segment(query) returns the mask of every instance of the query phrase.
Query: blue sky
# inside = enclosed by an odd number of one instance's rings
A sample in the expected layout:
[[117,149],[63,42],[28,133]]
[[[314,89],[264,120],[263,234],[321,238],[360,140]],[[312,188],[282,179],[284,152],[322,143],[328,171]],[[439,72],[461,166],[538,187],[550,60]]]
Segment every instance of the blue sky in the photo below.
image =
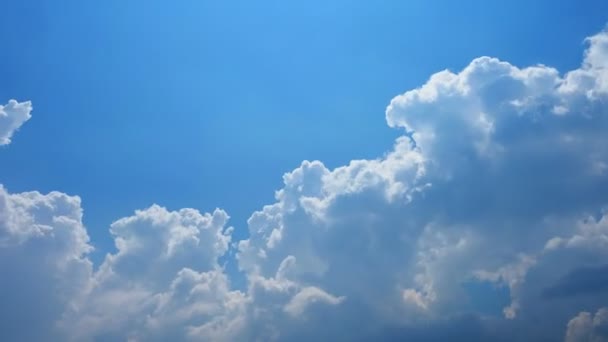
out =
[[[492,56],[521,68],[541,64],[557,69],[562,74],[581,67],[587,45],[583,40],[603,30],[608,20],[608,2],[599,0],[529,1],[455,1],[423,0],[401,1],[180,1],[176,3],[110,0],[98,2],[21,0],[3,5],[0,35],[4,45],[0,67],[0,105],[12,99],[33,102],[32,118],[16,133],[9,146],[0,146],[0,182],[9,193],[57,191],[82,197],[83,223],[94,251],[79,250],[78,258],[96,265],[88,272],[101,279],[104,275],[96,270],[107,254],[124,255],[113,246],[124,233],[109,233],[111,223],[155,203],[168,209],[193,208],[205,213],[221,207],[230,217],[232,243],[248,239],[249,243],[218,250],[218,259],[228,260],[228,278],[239,289],[256,299],[255,276],[279,281],[278,270],[295,256],[299,261],[297,293],[285,307],[288,313],[301,312],[294,300],[309,297],[334,305],[365,305],[350,299],[361,291],[349,287],[342,297],[340,282],[314,283],[318,265],[340,265],[346,259],[320,252],[316,254],[285,243],[284,252],[264,260],[247,248],[256,245],[256,223],[246,224],[255,212],[276,202],[285,210],[296,196],[302,213],[261,211],[259,229],[269,241],[309,240],[299,233],[270,239],[276,222],[296,232],[319,223],[305,215],[335,219],[339,227],[359,224],[356,213],[372,211],[369,217],[384,217],[370,226],[393,227],[407,221],[431,227],[444,223],[446,227],[483,226],[497,230],[491,234],[510,241],[525,225],[532,233],[514,248],[497,249],[493,273],[471,271],[475,278],[468,291],[479,295],[471,306],[485,313],[507,304],[519,308],[519,289],[511,288],[509,276],[533,267],[521,256],[559,234],[569,237],[567,228],[537,228],[563,214],[562,222],[577,222],[585,214],[602,212],[608,200],[597,192],[605,186],[601,132],[573,119],[568,125],[551,121],[548,131],[590,137],[584,143],[595,166],[576,167],[579,155],[566,148],[555,154],[540,150],[536,143],[509,144],[509,136],[528,143],[525,128],[500,129],[502,109],[489,105],[493,96],[479,93],[489,118],[496,113],[497,143],[519,153],[490,166],[452,136],[458,132],[474,141],[478,135],[467,136],[470,127],[441,117],[417,121],[409,112],[460,113],[462,103],[433,106],[395,97],[423,86],[432,75],[446,68],[457,74],[479,56]],[[386,202],[358,188],[352,198],[336,190],[348,183],[329,171],[355,160],[383,160],[367,180],[386,176],[395,155],[402,153],[427,174],[402,181],[402,169],[387,181],[393,186],[383,190]],[[405,298],[427,310],[432,292],[418,282],[429,277],[442,284],[429,260],[426,273],[411,281],[424,291],[404,280],[412,274],[400,273]],[[397,143],[405,130],[420,131],[421,159],[432,162],[424,168]],[[605,103],[590,96],[584,106],[569,111],[605,113]],[[559,323],[585,310],[600,315],[601,307],[565,305],[574,310],[564,310]],[[527,183],[530,194],[507,188],[490,197],[483,188],[503,183],[516,188]],[[428,197],[405,207],[395,207],[394,197],[415,198],[418,190]],[[469,232],[446,228],[437,239],[458,245],[454,230],[469,238]],[[337,236],[324,239],[314,236],[309,243],[341,249]],[[316,194],[315,181],[324,184],[323,199],[317,203],[299,200]],[[376,237],[381,250],[415,248],[394,246],[384,235]],[[431,146],[423,132],[431,126],[442,138]],[[358,243],[356,232],[345,231],[354,237],[343,248],[345,256]],[[452,153],[463,155],[473,166],[464,166],[448,157]],[[298,331],[292,324],[268,319],[288,331],[283,337]],[[364,260],[371,263],[393,257],[379,252]],[[415,246],[434,243],[426,229]],[[113,339],[123,336],[120,328],[97,336]],[[556,107],[576,101],[559,92]],[[547,110],[527,104],[522,107],[542,117]],[[555,165],[569,165],[566,170],[538,176]],[[497,98],[511,91],[499,84],[494,90]],[[583,175],[580,181],[557,182],[573,175]],[[302,160],[321,160],[323,166],[302,164]],[[582,172],[597,166],[600,177]],[[539,205],[531,199],[560,198]],[[531,90],[525,99],[545,96]],[[478,180],[477,190],[463,190]],[[423,190],[425,182],[440,190]],[[487,153],[503,156],[489,145]],[[248,338],[267,335],[249,331]],[[384,111],[393,98],[394,108]],[[490,71],[497,65],[486,61]],[[295,169],[289,178],[280,176]],[[598,120],[597,130],[607,121]],[[445,174],[459,181],[450,183]],[[599,80],[596,92],[603,94]],[[352,175],[355,184],[364,181]]]
[[275,190],[281,188],[281,175],[305,160],[322,160],[331,168],[357,158],[376,158],[388,149],[400,132],[386,128],[382,112],[391,97],[422,84],[432,73],[448,68],[457,71],[478,55],[496,56],[517,65],[546,64],[566,71],[579,65],[583,38],[604,27],[608,5],[605,1],[520,1],[498,2],[476,1],[386,1],[379,5],[367,2],[337,1],[183,1],[173,4],[145,1],[61,2],[27,0],[5,4],[0,36],[5,45],[0,70],[5,82],[0,88],[0,99],[33,100],[37,116],[20,139],[0,155],[0,163],[12,166],[0,170],[1,181],[12,191],[58,190],[83,197],[89,233],[102,255],[113,246],[106,229],[113,220],[156,202],[171,208],[192,207],[207,211],[219,206],[229,211],[239,237],[246,237],[245,223],[251,212],[272,201]]

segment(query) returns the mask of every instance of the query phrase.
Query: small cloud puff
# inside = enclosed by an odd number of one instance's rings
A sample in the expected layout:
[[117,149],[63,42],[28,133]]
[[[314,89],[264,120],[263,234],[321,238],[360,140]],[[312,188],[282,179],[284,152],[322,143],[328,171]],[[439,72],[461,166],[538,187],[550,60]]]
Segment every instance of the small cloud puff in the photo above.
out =
[[10,144],[13,135],[23,124],[31,118],[32,105],[30,101],[20,103],[15,100],[11,100],[5,105],[0,105],[0,146]]

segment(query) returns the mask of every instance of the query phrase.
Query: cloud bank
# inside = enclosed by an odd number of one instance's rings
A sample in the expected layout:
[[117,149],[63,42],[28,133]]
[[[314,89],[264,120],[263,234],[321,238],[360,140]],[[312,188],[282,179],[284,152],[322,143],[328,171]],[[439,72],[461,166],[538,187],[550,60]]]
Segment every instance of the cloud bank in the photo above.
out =
[[[193,208],[172,211],[157,205],[116,221],[109,227],[117,248],[95,270],[87,255],[92,249],[82,218],[81,199],[56,192],[45,195],[36,192],[12,194],[0,187],[0,272],[4,275],[0,315],[8,329],[1,333],[8,339],[103,340],[158,341],[171,340],[331,340],[528,341],[532,340],[605,341],[608,248],[608,31],[589,37],[581,68],[564,73],[543,65],[521,68],[495,58],[479,57],[458,73],[446,70],[432,75],[424,85],[394,98],[386,110],[387,125],[404,131],[392,150],[375,160],[356,160],[332,170],[319,161],[306,161],[283,177],[284,187],[276,192],[276,201],[253,213],[248,221],[249,239],[233,242],[226,212],[201,213]],[[1,113],[14,113],[7,136],[0,121],[0,137],[10,140],[10,134],[30,116],[31,104],[10,102]],[[246,290],[235,290],[220,260],[234,257],[247,280]],[[493,310],[480,310],[480,303],[502,303]],[[470,290],[483,285],[488,291]]]

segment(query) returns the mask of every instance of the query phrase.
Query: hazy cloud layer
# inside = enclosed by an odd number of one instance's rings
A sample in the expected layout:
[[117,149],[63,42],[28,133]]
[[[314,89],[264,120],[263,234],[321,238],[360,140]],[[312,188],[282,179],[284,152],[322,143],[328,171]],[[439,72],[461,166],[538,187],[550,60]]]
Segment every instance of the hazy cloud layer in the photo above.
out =
[[[601,341],[605,339],[608,286],[604,275],[608,253],[608,82],[608,33],[602,32],[587,39],[589,45],[580,68],[563,74],[545,65],[521,68],[493,58],[479,57],[458,73],[443,71],[432,76],[424,85],[394,98],[385,112],[388,125],[405,131],[392,150],[375,160],[356,160],[330,171],[321,161],[306,161],[283,177],[284,187],[276,192],[276,201],[253,213],[248,222],[249,239],[233,243],[226,213],[219,209],[207,215],[191,208],[172,211],[156,205],[114,222],[109,229],[118,248],[94,271],[86,255],[91,249],[81,218],[80,198],[54,193],[44,195],[37,193],[10,194],[0,187],[0,270],[4,279],[1,315],[11,329],[4,334],[10,339],[50,336],[80,340],[290,340],[332,339],[357,340],[410,339],[422,341],[534,340]],[[246,291],[235,290],[219,260],[234,256],[247,279]],[[479,303],[507,302],[493,312],[479,311]],[[486,285],[489,291],[470,291],[472,285]]]

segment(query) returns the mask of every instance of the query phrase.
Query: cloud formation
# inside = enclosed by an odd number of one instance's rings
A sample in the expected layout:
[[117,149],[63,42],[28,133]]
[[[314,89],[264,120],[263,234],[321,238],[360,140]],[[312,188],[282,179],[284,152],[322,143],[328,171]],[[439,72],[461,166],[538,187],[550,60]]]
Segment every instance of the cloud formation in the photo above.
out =
[[608,308],[600,308],[595,314],[595,315],[588,312],[582,312],[568,322],[568,328],[566,336],[566,342],[597,342],[608,341]]
[[13,135],[23,124],[31,118],[32,105],[30,101],[20,103],[15,100],[11,100],[5,105],[0,105],[0,146],[10,144]]
[[82,301],[65,318],[64,327],[74,339],[81,340],[89,338],[119,340],[127,337],[132,340],[151,341],[182,340],[191,338],[195,340],[231,340],[232,332],[240,329],[238,319],[231,320],[244,310],[245,298],[240,292],[231,291],[229,282],[217,260],[227,252],[231,238],[231,228],[225,228],[229,216],[223,210],[216,210],[211,214],[203,214],[193,209],[184,209],[172,212],[162,207],[155,205],[145,210],[137,210],[133,216],[120,219],[112,224],[110,229],[116,244],[117,252],[108,255],[94,275]]
[[[319,161],[306,161],[283,177],[284,187],[275,193],[277,201],[252,214],[248,222],[249,239],[233,242],[226,212],[201,213],[194,209],[171,210],[155,205],[112,223],[110,230],[117,248],[95,271],[86,255],[92,248],[82,221],[81,199],[58,193],[10,194],[0,187],[0,270],[7,280],[1,303],[21,304],[22,315],[11,315],[11,305],[3,305],[2,315],[12,323],[6,336],[13,340],[48,335],[57,339],[92,340],[290,340],[331,339],[360,340],[413,339],[423,341],[463,340],[546,340],[593,341],[604,339],[608,287],[604,276],[608,254],[608,93],[608,31],[590,37],[581,67],[564,74],[544,65],[521,68],[488,56],[476,59],[458,73],[445,70],[430,77],[424,85],[394,98],[385,111],[388,125],[405,131],[389,152],[375,160],[356,160],[332,170]],[[235,290],[220,260],[235,257],[248,282],[245,290]],[[497,301],[499,287],[508,290],[508,304],[495,312],[479,312],[478,303]],[[495,290],[485,294],[469,290],[471,284],[489,285]],[[19,328],[30,311],[37,315],[27,330]],[[35,310],[42,302],[47,310]]]
[[81,198],[56,192],[44,195],[37,192],[10,194],[0,184],[0,271],[2,275],[0,297],[0,315],[2,323],[2,340],[23,340],[30,341],[51,339],[59,340],[62,335],[56,324],[70,307],[80,300],[79,294],[89,284],[92,268],[91,262],[85,257],[91,250],[88,234],[82,223]]

